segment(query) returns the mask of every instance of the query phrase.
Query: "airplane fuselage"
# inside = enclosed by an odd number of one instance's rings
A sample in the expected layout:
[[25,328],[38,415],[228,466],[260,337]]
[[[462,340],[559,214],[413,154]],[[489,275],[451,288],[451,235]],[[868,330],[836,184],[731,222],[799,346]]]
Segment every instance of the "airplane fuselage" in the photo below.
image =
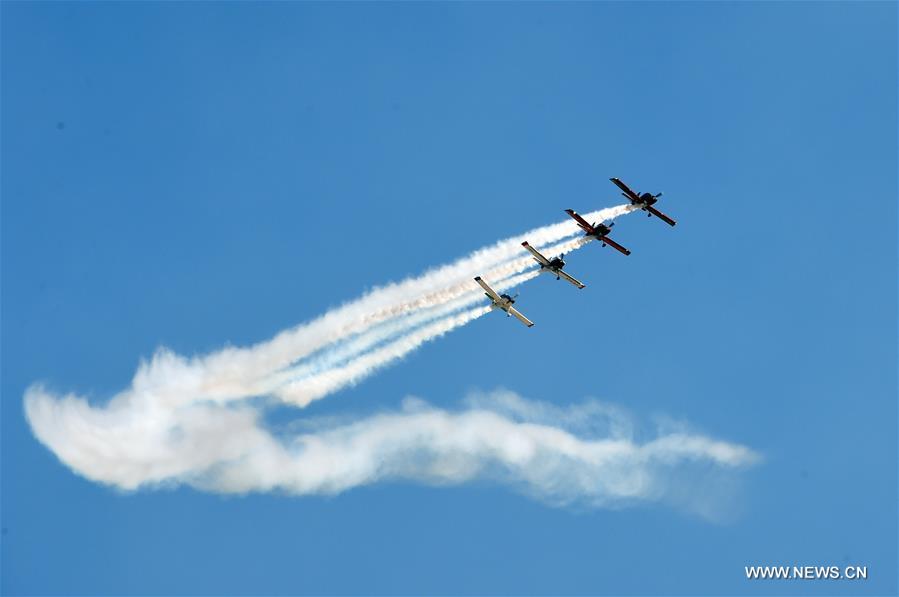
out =
[[549,264],[540,264],[540,268],[541,272],[548,272],[553,275],[558,276],[558,272],[562,270],[565,266],[565,262],[558,257],[557,257],[550,260]]
[[601,240],[604,237],[610,233],[611,229],[610,227],[603,224],[598,224],[600,225],[595,226],[592,232],[585,233],[585,236],[589,236],[594,237]]
[[562,269],[546,265],[540,265],[540,273],[547,273],[558,278],[559,276],[558,272]]
[[515,301],[512,297],[507,294],[501,294],[499,301],[494,300],[489,294],[485,293],[485,295],[492,301],[491,309],[500,309],[506,311],[513,305]]
[[658,200],[658,198],[650,193],[647,192],[640,195],[638,201],[632,201],[633,204],[638,206],[642,209],[654,205]]

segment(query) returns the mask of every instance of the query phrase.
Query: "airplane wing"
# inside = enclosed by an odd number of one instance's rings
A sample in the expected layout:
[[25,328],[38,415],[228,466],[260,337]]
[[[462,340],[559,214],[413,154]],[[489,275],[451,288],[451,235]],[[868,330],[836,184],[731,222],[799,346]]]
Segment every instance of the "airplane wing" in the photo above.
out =
[[522,242],[522,246],[530,252],[538,262],[542,265],[548,266],[550,262],[540,253],[535,249],[526,241]]
[[500,302],[501,298],[499,296],[491,287],[485,283],[479,275],[478,277],[473,278],[485,291],[490,298],[495,302]]
[[509,307],[507,312],[511,315],[515,317],[524,324],[528,327],[531,327],[535,324],[532,322],[521,313],[513,307]]
[[640,202],[639,196],[632,190],[621,180],[613,177],[609,180],[621,189],[628,199],[632,202]]
[[562,270],[557,270],[555,273],[559,276],[572,284],[578,288],[582,289],[586,286],[578,280],[568,274]]
[[565,209],[566,213],[576,221],[579,227],[587,233],[593,233],[594,227],[581,217],[578,213],[571,209]]
[[629,255],[631,253],[630,251],[611,239],[607,237],[602,237],[598,240],[605,243],[619,251],[625,255]]
[[676,221],[651,206],[647,206],[645,209],[650,213],[656,216],[660,219],[667,223],[671,226],[676,226]]

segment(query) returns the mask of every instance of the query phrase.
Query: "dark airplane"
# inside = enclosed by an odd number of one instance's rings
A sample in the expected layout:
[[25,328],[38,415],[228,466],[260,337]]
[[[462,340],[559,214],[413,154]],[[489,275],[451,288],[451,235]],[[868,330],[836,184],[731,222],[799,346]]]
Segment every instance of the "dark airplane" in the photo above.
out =
[[594,238],[602,243],[602,246],[611,246],[625,255],[629,255],[630,251],[614,241],[607,236],[611,230],[614,223],[607,225],[602,223],[596,224],[590,224],[581,216],[572,209],[565,209],[566,213],[575,220],[580,228],[585,232],[585,236]]
[[619,179],[614,177],[609,180],[622,190],[622,194],[630,201],[632,205],[638,206],[642,210],[648,212],[648,217],[655,216],[672,226],[676,225],[676,221],[664,214],[653,207],[662,193],[660,192],[654,195],[650,193],[645,193],[639,194],[630,189],[626,184]]

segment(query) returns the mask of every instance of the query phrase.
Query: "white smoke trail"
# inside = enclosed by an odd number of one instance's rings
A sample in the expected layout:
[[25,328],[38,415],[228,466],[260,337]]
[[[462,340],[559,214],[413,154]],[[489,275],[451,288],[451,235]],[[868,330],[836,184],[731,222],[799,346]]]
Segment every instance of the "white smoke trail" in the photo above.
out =
[[[214,492],[237,493],[279,490],[295,494],[334,494],[365,484],[401,479],[441,485],[462,483],[481,477],[502,481],[554,505],[577,503],[595,507],[664,500],[689,488],[707,493],[710,488],[693,487],[699,478],[709,481],[709,470],[722,473],[755,463],[759,457],[748,448],[679,429],[657,430],[656,435],[641,442],[633,421],[622,411],[592,401],[569,409],[528,401],[506,390],[480,396],[466,410],[455,412],[433,408],[417,400],[408,400],[401,411],[370,416],[348,423],[305,421],[306,433],[274,432],[263,427],[256,409],[208,403],[174,407],[133,391],[119,396],[105,407],[93,407],[77,396],[58,397],[38,386],[28,389],[25,400],[26,414],[37,437],[77,473],[95,481],[128,490],[182,483]],[[691,466],[701,465],[701,475],[691,476]]]
[[[333,347],[302,361],[297,365],[270,377],[267,381],[272,391],[288,381],[295,383],[321,373],[346,362],[389,339],[414,330],[426,323],[453,316],[457,312],[478,302],[483,303],[487,300],[481,292],[475,294],[470,292],[460,298],[429,308],[423,308],[404,317],[389,321],[374,327],[366,332],[340,343]],[[509,277],[493,284],[494,289],[499,292],[515,287],[540,275],[538,270]],[[480,288],[472,281],[471,286],[480,292]],[[434,328],[440,330],[440,325]],[[472,320],[468,318],[465,323]]]
[[[527,240],[536,247],[541,248],[580,233],[573,221],[566,221],[532,230],[522,235],[503,240],[447,265],[430,270],[422,275],[373,290],[361,298],[334,309],[313,321],[281,333],[271,340],[245,348],[227,348],[207,356],[184,360],[163,351],[147,365],[147,381],[157,374],[167,378],[174,374],[187,386],[180,386],[172,396],[201,396],[209,400],[235,400],[256,393],[266,377],[329,345],[363,332],[373,326],[420,309],[448,302],[470,291],[470,279],[476,275],[506,276],[521,271],[533,263],[529,257],[522,257],[521,241]],[[622,205],[585,214],[585,218],[591,221],[610,220],[635,210],[632,205]],[[575,239],[560,246],[572,249],[582,246],[583,239]]]
[[[756,456],[746,448],[692,434],[668,433],[642,444],[631,437],[599,437],[589,432],[596,422],[572,414],[548,416],[549,407],[518,400],[516,409],[480,405],[458,414],[421,406],[290,437],[268,431],[259,421],[264,403],[247,401],[254,396],[271,395],[298,407],[358,382],[425,343],[489,312],[481,291],[470,278],[483,273],[498,292],[540,275],[519,245],[525,237],[549,257],[574,250],[587,243],[567,221],[503,241],[422,276],[376,290],[309,323],[278,335],[273,341],[242,349],[230,348],[205,357],[186,359],[164,350],[139,367],[131,387],[103,406],[92,407],[83,397],[54,395],[37,384],[25,392],[26,415],[36,436],[73,470],[96,481],[129,489],[160,484],[183,483],[216,491],[234,492],[280,490],[301,494],[338,492],[362,484],[397,478],[434,483],[458,483],[492,473],[546,500],[601,505],[634,499],[659,499],[671,477],[659,472],[697,460],[724,468],[750,464]],[[632,210],[628,205],[586,215],[589,220],[609,219]]]
[[[292,381],[282,386],[281,377],[275,377],[277,389],[272,392],[286,402],[302,407],[344,387],[355,384],[384,367],[388,364],[403,357],[420,346],[478,318],[492,310],[489,305],[444,318],[405,335],[395,341],[373,351],[365,353],[346,364],[340,366],[323,367],[320,372],[300,378],[296,371],[286,373],[293,376]],[[504,284],[496,286],[498,291],[518,285],[539,275],[537,270],[509,278]]]
[[[501,241],[489,248],[476,251],[450,265],[434,269],[421,276],[375,290],[358,300],[333,310],[310,323],[280,334],[270,341],[246,348],[227,348],[207,356],[186,359],[162,348],[138,370],[134,382],[136,387],[150,389],[174,403],[182,403],[200,400],[227,402],[272,392],[276,383],[289,375],[284,368],[329,347],[340,350],[336,343],[349,340],[359,345],[377,342],[378,331],[373,338],[364,337],[367,331],[388,322],[394,322],[393,334],[416,326],[416,317],[408,317],[426,309],[449,304],[468,295],[467,305],[482,298],[480,290],[472,281],[474,275],[482,274],[500,289],[505,288],[510,278],[534,265],[533,258],[521,252],[520,239],[527,238],[537,247],[577,234],[577,226],[564,222],[534,230],[524,235]],[[571,252],[590,240],[580,237],[563,241],[543,249],[548,256]],[[587,218],[594,221],[611,219],[634,210],[630,206],[619,206],[588,214]]]
[[469,310],[425,326],[419,330],[402,336],[397,340],[357,358],[345,365],[328,369],[314,376],[290,382],[273,392],[284,401],[302,407],[339,389],[356,383],[392,362],[405,356],[426,342],[437,338],[491,311],[489,305]]
[[[475,302],[484,300],[481,293],[473,294],[471,288],[478,288],[470,281],[464,290],[450,289],[440,295],[431,307],[422,306],[417,312],[373,328],[327,351],[322,355],[274,375],[268,380],[265,392],[274,394],[298,406],[306,406],[311,402],[348,385],[352,385],[393,361],[401,358],[424,343],[477,318],[465,316],[451,316],[454,312]],[[525,273],[520,272],[534,265],[534,260],[528,255],[488,271],[492,278],[518,273],[493,284],[493,288],[498,292],[515,287],[538,276],[539,268]],[[424,321],[435,319],[440,316],[447,316],[446,320],[438,322],[372,354],[363,353],[388,338],[414,329]],[[589,238],[580,237],[550,247],[545,253],[549,256],[572,252],[588,243]],[[358,360],[336,367],[340,363],[361,354]],[[289,385],[280,388],[289,378]]]

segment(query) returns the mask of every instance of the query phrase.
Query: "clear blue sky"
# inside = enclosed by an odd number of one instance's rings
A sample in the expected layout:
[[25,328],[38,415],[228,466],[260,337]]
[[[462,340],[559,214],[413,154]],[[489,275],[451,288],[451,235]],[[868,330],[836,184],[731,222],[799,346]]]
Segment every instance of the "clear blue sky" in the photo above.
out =
[[[234,593],[895,594],[897,587],[897,148],[896,3],[636,3],[490,4],[4,3],[2,9],[2,593],[6,594],[230,594]],[[494,240],[563,218],[564,207],[587,211],[619,202],[608,177],[619,176],[642,190],[665,190],[664,209],[680,221],[675,229],[632,215],[615,230],[634,255],[626,258],[587,246],[568,265],[589,287],[581,293],[542,278],[524,286],[521,302],[538,325],[529,331],[500,317],[486,317],[421,350],[372,379],[309,408],[319,415],[395,407],[409,393],[452,408],[472,389],[508,388],[530,398],[568,405],[592,397],[622,405],[645,422],[660,414],[685,420],[711,436],[751,446],[765,461],[734,479],[732,515],[717,524],[661,504],[612,511],[552,508],[488,481],[446,489],[401,483],[374,485],[329,498],[274,495],[224,497],[183,488],[124,494],[76,476],[32,436],[22,412],[22,392],[37,379],[102,401],[127,385],[139,360],[163,344],[185,355],[260,341],[377,285],[452,259]],[[749,564],[856,564],[869,566],[868,582],[749,582],[742,571]]]

